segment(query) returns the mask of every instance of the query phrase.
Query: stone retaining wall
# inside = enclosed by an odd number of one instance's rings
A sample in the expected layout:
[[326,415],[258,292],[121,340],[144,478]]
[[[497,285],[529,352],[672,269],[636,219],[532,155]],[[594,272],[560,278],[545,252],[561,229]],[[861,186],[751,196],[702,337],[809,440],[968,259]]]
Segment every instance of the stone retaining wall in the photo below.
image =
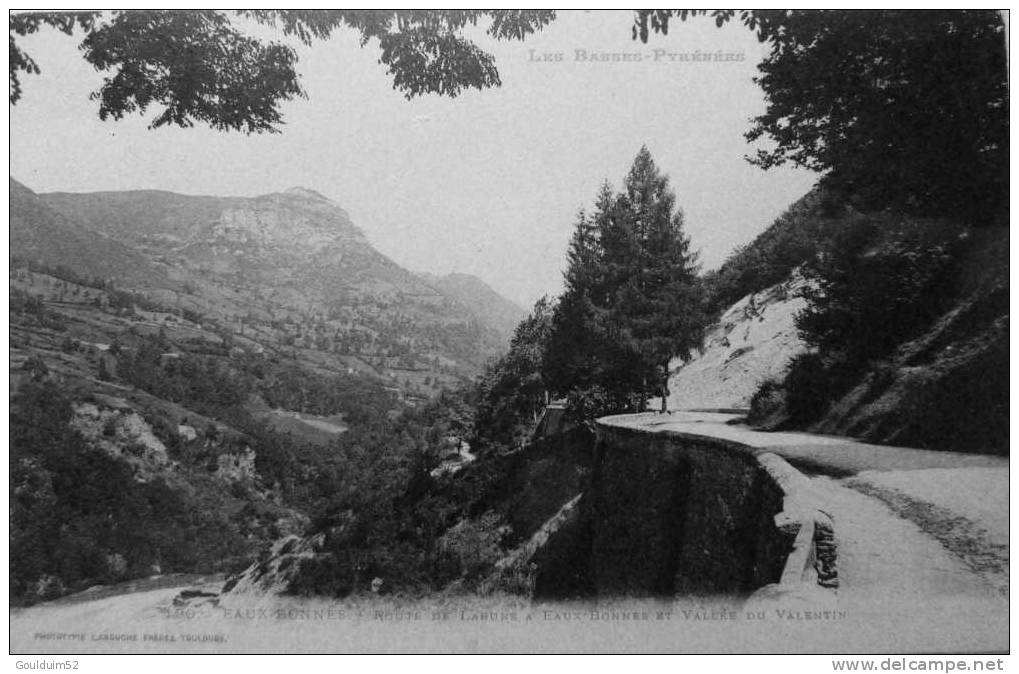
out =
[[[765,453],[732,441],[686,433],[654,431],[614,424],[611,417],[600,420],[590,482],[582,506],[584,535],[578,537],[586,550],[570,553],[571,565],[583,560],[593,593],[603,596],[683,596],[748,595],[765,586],[816,583],[832,588],[837,582],[832,522],[819,508],[809,480],[776,455]],[[551,567],[542,573],[560,573]]]

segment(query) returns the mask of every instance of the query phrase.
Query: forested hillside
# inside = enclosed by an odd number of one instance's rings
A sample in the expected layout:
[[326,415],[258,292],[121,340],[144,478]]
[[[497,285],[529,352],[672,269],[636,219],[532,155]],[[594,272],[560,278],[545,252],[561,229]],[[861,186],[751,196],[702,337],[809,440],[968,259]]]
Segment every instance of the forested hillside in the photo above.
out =
[[[399,500],[446,460],[452,435],[467,436],[461,397],[443,392],[470,381],[488,356],[499,352],[511,304],[476,280],[460,278],[444,293],[443,280],[425,281],[375,252],[340,209],[319,195],[301,189],[255,199],[192,197],[162,192],[38,195],[11,179],[10,307],[12,396],[12,598],[28,603],[107,583],[156,574],[230,572],[243,568],[280,536],[301,533],[316,519],[350,508],[396,518]],[[389,549],[395,529],[370,543],[370,550]]]

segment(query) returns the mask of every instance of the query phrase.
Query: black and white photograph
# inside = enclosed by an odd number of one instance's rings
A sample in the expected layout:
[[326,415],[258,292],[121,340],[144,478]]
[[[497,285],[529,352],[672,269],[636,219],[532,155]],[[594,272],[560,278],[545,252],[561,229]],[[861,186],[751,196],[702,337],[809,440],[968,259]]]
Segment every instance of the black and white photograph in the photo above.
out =
[[541,9],[205,9],[9,10],[9,654],[16,669],[77,669],[80,657],[128,654],[211,672],[174,656],[396,654],[629,654],[729,656],[815,656],[810,671],[1004,671],[1009,652],[1009,11],[988,9],[545,10]]

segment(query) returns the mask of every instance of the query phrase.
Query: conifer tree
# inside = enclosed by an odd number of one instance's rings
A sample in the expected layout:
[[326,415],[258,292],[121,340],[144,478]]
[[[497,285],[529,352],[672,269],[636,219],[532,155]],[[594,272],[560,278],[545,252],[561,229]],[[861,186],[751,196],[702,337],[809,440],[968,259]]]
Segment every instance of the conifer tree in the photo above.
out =
[[607,184],[601,188],[592,217],[579,214],[569,249],[564,292],[556,309],[544,360],[546,385],[553,392],[570,395],[572,405],[582,408],[584,415],[644,407],[648,396],[657,393],[665,400],[669,359],[675,356],[687,356],[701,341],[705,315],[695,256],[683,229],[683,219],[666,176],[661,174],[645,146],[638,154],[624,184],[624,191],[616,195]]
[[629,369],[627,380],[640,397],[641,409],[650,393],[665,395],[669,360],[675,356],[689,357],[690,350],[701,343],[705,321],[701,288],[697,274],[696,254],[690,250],[689,239],[683,231],[683,214],[675,205],[676,198],[669,185],[668,177],[661,174],[646,147],[641,148],[624,183],[624,192],[618,201],[620,222],[616,225],[625,231],[623,250],[618,254],[606,251],[607,259],[616,258],[618,271],[614,300],[608,311],[608,323],[613,326],[624,355],[622,359]]
[[[555,310],[545,355],[543,376],[549,389],[564,392],[576,388],[584,388],[591,385],[597,370],[597,342],[595,338],[595,309],[592,298],[603,283],[601,277],[601,247],[595,218],[589,218],[582,209],[578,215],[567,254],[568,266],[564,274],[565,290]],[[611,201],[611,188],[606,184],[602,190]]]

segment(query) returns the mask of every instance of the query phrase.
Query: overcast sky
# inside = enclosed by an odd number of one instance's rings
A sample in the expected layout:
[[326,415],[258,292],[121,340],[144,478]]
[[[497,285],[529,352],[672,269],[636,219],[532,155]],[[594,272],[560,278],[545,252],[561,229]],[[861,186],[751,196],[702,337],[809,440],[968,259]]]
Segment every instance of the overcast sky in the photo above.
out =
[[[473,273],[525,307],[542,295],[559,293],[565,251],[577,208],[590,205],[605,178],[618,188],[641,144],[647,144],[659,166],[671,177],[692,241],[706,269],[717,266],[736,245],[749,241],[816,181],[815,174],[789,169],[762,171],[742,159],[751,150],[743,138],[750,118],[764,110],[763,95],[751,79],[765,50],[751,33],[737,24],[718,29],[707,18],[674,25],[668,36],[652,36],[647,46],[631,40],[632,12],[562,12],[554,24],[523,42],[478,41],[495,55],[503,86],[450,99],[430,96],[409,101],[393,90],[373,44],[361,49],[353,32],[341,30],[329,41],[301,49],[299,69],[309,99],[285,104],[282,134],[249,136],[200,128],[146,130],[149,118],[134,117],[118,122],[100,122],[88,95],[102,80],[75,49],[80,39],[50,31],[21,41],[43,70],[40,76],[23,76],[24,98],[11,109],[11,174],[37,192],[154,189],[196,194],[254,196],[298,185],[317,190],[342,205],[381,251],[412,270]],[[703,62],[654,60],[654,50],[743,54],[743,61]],[[642,62],[578,62],[576,52],[641,52]],[[530,51],[562,54],[562,61],[533,62]]]

